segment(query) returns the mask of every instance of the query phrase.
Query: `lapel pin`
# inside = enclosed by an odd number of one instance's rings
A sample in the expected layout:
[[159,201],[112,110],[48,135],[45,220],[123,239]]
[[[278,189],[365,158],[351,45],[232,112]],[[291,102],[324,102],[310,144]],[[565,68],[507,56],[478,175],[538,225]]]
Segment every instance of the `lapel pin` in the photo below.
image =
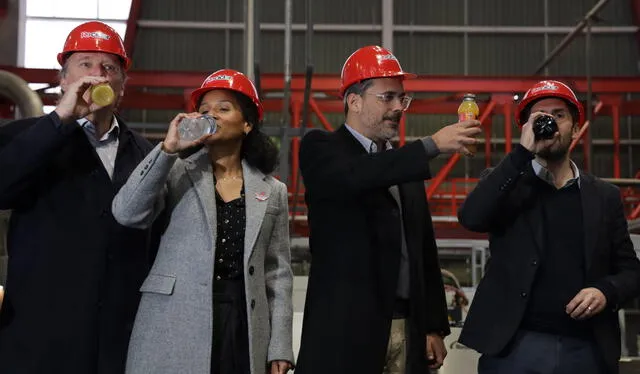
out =
[[260,193],[255,193],[255,198],[260,201],[266,201],[268,197],[265,192],[258,192]]

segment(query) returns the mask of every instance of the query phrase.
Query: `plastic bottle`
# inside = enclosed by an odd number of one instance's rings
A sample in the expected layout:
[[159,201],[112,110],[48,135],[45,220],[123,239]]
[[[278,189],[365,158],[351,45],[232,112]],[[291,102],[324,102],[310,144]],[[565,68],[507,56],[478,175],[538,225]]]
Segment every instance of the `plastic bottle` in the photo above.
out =
[[215,119],[208,115],[204,115],[196,118],[183,118],[178,126],[179,139],[187,141],[193,141],[198,139],[205,135],[216,133],[217,127]]
[[[479,108],[476,102],[476,96],[470,93],[464,94],[463,100],[457,110],[458,116],[458,121],[474,120],[478,118],[479,112]],[[466,145],[467,150],[473,154],[476,154],[477,149],[476,145]]]
[[108,83],[102,83],[92,86],[91,91],[91,98],[92,102],[102,107],[109,105],[113,102],[115,98],[115,93],[111,87]]

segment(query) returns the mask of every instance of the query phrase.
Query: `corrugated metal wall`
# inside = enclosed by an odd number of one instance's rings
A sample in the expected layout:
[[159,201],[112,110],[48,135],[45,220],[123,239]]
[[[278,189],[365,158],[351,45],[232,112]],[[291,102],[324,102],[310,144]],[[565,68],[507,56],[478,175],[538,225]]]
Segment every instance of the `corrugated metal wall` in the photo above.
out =
[[[409,29],[394,32],[394,52],[407,70],[426,75],[478,75],[487,76],[530,75],[565,35],[561,33],[506,34],[487,31],[464,33],[460,29],[437,33]],[[595,4],[597,0],[475,0],[426,1],[422,0],[395,0],[394,5],[394,24],[408,26],[479,26],[499,28],[505,26],[557,26],[574,27]],[[202,30],[143,28],[138,30],[133,65],[139,69],[212,71],[225,66],[243,70],[243,30]],[[382,0],[313,0],[312,19],[315,24],[353,24],[365,26],[363,31],[314,31],[311,53],[316,73],[338,74],[346,57],[360,46],[381,43]],[[188,1],[162,0],[147,0],[142,3],[141,20],[158,20],[243,23],[244,17],[243,2],[236,0],[198,0]],[[592,35],[591,71],[594,76],[629,76],[638,74],[638,50],[634,34],[597,34]],[[258,38],[257,54],[262,72],[284,72],[284,33],[280,31],[262,31]],[[586,70],[585,37],[579,37],[548,66],[548,75],[584,77]],[[599,14],[601,21],[594,26],[619,26],[632,25],[630,0],[611,0]],[[409,115],[407,133],[411,136],[423,136],[432,133],[444,124],[455,121],[455,116]],[[284,23],[284,0],[259,0],[259,20],[264,23]],[[303,31],[293,31],[292,72],[302,73],[305,67],[305,40]],[[611,172],[610,146],[594,146],[594,172],[607,177]],[[594,137],[611,137],[611,122],[608,117],[596,119],[593,129]],[[475,175],[484,167],[483,156],[467,162],[467,169],[461,164],[455,173]],[[153,113],[130,113],[134,120],[163,121],[173,117],[172,113],[157,112]],[[293,23],[305,23],[305,1],[295,0],[293,4]],[[498,138],[503,138],[504,128],[501,116],[494,116],[492,132]],[[626,177],[632,172],[628,158],[622,161],[622,171]],[[627,119],[621,121],[623,138],[629,133]],[[267,117],[268,122],[279,125],[280,119],[275,114]],[[336,125],[342,121],[342,115],[328,117]],[[492,147],[499,152],[504,146],[496,143]],[[494,157],[497,162],[503,155],[497,152]],[[640,165],[640,158],[636,157],[634,165]],[[514,126],[514,137],[520,133]]]

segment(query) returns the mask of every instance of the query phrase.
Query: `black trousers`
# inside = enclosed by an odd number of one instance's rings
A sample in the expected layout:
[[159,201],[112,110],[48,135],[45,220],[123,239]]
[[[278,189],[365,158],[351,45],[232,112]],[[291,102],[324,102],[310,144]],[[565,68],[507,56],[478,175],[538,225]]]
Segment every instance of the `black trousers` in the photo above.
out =
[[213,288],[213,339],[211,369],[211,374],[250,374],[249,347],[246,302],[244,283],[242,279],[236,280],[215,280]]
[[594,341],[535,332],[520,330],[507,351],[499,356],[482,355],[479,360],[478,369],[478,374],[606,374],[601,358]]

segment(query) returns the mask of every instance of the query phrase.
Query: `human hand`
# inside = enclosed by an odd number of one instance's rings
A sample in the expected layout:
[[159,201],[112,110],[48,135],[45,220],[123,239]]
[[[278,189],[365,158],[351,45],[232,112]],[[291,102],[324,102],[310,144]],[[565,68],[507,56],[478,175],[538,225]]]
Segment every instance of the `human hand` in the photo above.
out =
[[463,153],[468,156],[472,156],[472,152],[465,146],[477,144],[477,139],[474,137],[482,131],[480,127],[480,122],[476,120],[467,120],[446,126],[442,128],[431,137],[441,153],[454,153],[458,152]]
[[63,123],[69,123],[84,117],[93,112],[104,107],[92,102],[91,100],[90,87],[94,86],[98,84],[107,82],[107,78],[99,76],[85,76],[68,85],[55,110]]
[[528,120],[526,124],[522,126],[521,133],[520,144],[532,153],[536,154],[548,147],[549,147],[561,137],[558,131],[555,132],[553,138],[547,139],[536,140],[535,135],[533,131],[533,123],[538,117],[549,114],[541,112],[535,112],[530,115]]
[[447,353],[443,338],[437,334],[427,334],[426,339],[427,361],[428,359],[429,368],[433,369],[437,369],[442,366]]
[[165,152],[175,154],[173,153],[178,153],[184,150],[201,145],[213,134],[209,134],[205,135],[200,138],[193,141],[187,141],[180,139],[179,135],[178,126],[181,120],[185,118],[197,118],[202,116],[200,113],[195,112],[191,113],[178,113],[170,123],[166,136],[162,144],[162,148]]
[[581,320],[590,318],[600,313],[607,305],[607,300],[604,294],[599,289],[592,287],[581,290],[569,303],[566,307],[566,313],[570,315],[571,318]]
[[274,360],[276,361],[271,361],[270,366],[270,371],[266,374],[286,374],[292,367],[291,363],[287,361],[281,360]]

